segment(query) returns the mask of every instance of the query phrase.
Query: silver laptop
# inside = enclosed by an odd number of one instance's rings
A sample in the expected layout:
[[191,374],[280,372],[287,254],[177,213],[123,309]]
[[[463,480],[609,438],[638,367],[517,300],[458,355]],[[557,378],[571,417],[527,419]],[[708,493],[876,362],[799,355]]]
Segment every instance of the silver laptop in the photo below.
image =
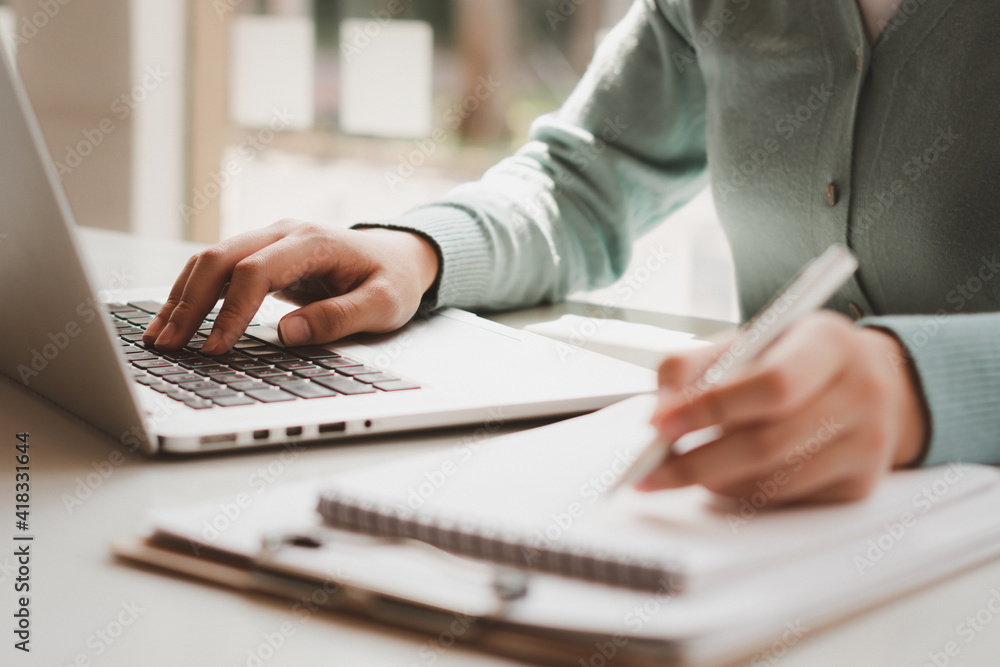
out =
[[280,314],[269,301],[230,354],[211,358],[199,353],[200,335],[185,349],[167,356],[143,348],[139,336],[157,305],[151,294],[133,293],[123,303],[101,304],[81,260],[73,219],[29,102],[4,50],[0,49],[0,273],[5,295],[0,330],[0,371],[119,441],[123,447],[145,453],[198,453],[480,422],[489,430],[510,420],[590,411],[631,395],[656,388],[652,371],[490,322],[465,311],[450,309],[414,322],[395,334],[355,336],[328,347],[282,348],[273,325]]

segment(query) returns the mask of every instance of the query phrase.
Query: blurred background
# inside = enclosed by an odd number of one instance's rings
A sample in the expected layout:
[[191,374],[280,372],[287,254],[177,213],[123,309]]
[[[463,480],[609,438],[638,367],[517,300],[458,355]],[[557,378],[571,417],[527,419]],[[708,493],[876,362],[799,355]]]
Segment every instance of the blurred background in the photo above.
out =
[[[157,237],[210,243],[287,217],[339,225],[396,217],[412,207],[442,197],[454,184],[473,179],[524,141],[534,117],[558,107],[577,82],[606,31],[626,13],[627,0],[174,0],[0,0],[0,29],[14,55],[79,224]],[[634,288],[626,304],[612,288],[575,296],[600,303],[731,320],[737,319],[730,255],[707,192],[703,193],[635,246],[633,267],[625,274]],[[671,257],[669,265],[648,275],[641,268],[653,253]]]

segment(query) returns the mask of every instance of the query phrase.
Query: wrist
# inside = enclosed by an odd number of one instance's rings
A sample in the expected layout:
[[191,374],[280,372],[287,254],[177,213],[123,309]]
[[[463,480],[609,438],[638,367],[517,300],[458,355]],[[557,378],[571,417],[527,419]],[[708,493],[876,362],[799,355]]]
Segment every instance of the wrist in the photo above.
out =
[[381,227],[360,227],[355,228],[366,233],[382,235],[398,246],[402,254],[413,263],[415,283],[420,287],[421,294],[425,293],[434,285],[437,280],[440,269],[439,251],[433,243],[421,233],[405,229]]
[[891,462],[895,468],[913,466],[921,461],[926,451],[927,437],[929,432],[927,412],[920,383],[906,348],[892,332],[868,327],[867,331],[877,337],[889,382],[892,388],[889,408],[897,421],[897,439]]

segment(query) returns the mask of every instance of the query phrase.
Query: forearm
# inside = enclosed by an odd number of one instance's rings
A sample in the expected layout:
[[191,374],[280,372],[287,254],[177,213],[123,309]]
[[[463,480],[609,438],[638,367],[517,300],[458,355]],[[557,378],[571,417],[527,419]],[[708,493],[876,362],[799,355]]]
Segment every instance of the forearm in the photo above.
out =
[[442,261],[440,284],[435,304],[503,308],[561,299],[572,291],[609,282],[619,276],[628,263],[633,239],[693,196],[705,183],[704,86],[696,66],[678,70],[669,59],[672,52],[686,49],[686,42],[652,3],[636,3],[628,17],[611,34],[576,90],[559,111],[539,119],[532,128],[531,140],[514,155],[488,171],[481,180],[455,188],[442,202],[414,210],[397,220],[379,223],[423,232],[437,244]]

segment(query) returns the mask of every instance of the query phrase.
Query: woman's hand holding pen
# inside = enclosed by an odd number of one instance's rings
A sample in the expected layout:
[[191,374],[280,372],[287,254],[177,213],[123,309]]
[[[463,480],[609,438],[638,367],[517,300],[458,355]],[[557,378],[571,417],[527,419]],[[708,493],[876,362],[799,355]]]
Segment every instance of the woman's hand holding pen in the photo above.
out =
[[750,361],[723,384],[700,389],[697,382],[707,367],[726,350],[728,342],[666,359],[659,369],[661,400],[652,420],[665,442],[671,442],[690,432],[720,424],[724,430],[720,439],[664,461],[636,487],[648,491],[699,484],[724,495],[743,498],[764,490],[770,505],[804,500],[848,500],[866,496],[888,470],[916,463],[922,456],[927,429],[920,390],[911,374],[903,348],[893,336],[876,329],[855,326],[848,318],[830,311],[818,311],[802,318],[759,356]]

